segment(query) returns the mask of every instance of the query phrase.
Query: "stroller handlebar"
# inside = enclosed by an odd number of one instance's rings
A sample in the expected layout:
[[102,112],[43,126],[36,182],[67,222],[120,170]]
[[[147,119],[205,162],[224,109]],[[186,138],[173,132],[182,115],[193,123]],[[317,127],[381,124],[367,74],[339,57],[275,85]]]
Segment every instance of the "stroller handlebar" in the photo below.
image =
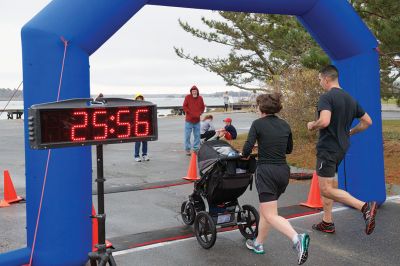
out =
[[234,156],[224,156],[219,158],[218,160],[238,160],[236,159],[245,160],[252,159],[256,158],[256,154],[251,154],[247,157],[245,157],[240,153]]
[[250,154],[250,155],[246,157],[244,156],[240,153],[240,158],[243,160],[256,158],[258,156],[255,154]]

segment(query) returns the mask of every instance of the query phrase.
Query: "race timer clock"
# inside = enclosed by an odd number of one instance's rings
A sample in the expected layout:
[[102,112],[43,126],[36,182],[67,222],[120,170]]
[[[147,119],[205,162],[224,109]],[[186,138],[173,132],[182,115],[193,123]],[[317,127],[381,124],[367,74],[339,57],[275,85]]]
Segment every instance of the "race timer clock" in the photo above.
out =
[[157,140],[158,136],[157,125],[157,112],[156,105],[150,102],[115,98],[101,98],[100,102],[89,99],[74,99],[57,102],[34,105],[29,109],[28,121],[30,146],[34,149],[43,149],[74,146],[92,145],[112,143],[134,142],[141,141],[152,141]]

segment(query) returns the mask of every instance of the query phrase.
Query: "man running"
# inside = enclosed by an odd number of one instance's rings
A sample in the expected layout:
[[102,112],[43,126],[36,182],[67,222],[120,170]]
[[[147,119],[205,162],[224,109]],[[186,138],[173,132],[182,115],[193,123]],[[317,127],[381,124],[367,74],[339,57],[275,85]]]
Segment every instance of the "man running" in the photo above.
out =
[[[319,130],[319,140],[316,147],[317,151],[317,160],[316,171],[318,176],[319,184],[322,196],[324,214],[321,222],[312,226],[313,229],[327,233],[335,233],[335,227],[332,218],[332,209],[333,201],[340,202],[355,208],[362,212],[365,223],[365,233],[368,235],[372,233],[375,227],[375,217],[377,210],[377,204],[375,201],[369,202],[363,202],[349,194],[348,192],[334,187],[334,178],[338,166],[345,156],[350,144],[350,136],[365,130],[372,124],[372,120],[355,99],[346,92],[341,89],[338,81],[339,73],[335,66],[331,65],[322,69],[319,74],[320,84],[326,92],[320,96],[318,104],[318,111],[319,117],[317,121],[308,122],[307,127],[309,131]],[[352,123],[355,118],[359,118],[359,122],[355,127],[351,128]]]

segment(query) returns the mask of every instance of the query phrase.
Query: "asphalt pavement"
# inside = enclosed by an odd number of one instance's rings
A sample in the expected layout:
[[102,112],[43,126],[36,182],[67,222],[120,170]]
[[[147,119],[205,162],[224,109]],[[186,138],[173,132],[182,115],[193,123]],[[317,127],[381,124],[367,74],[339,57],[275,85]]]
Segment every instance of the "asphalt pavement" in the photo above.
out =
[[[167,117],[158,119],[159,129],[159,141],[149,143],[149,151],[150,161],[137,163],[133,159],[133,143],[104,145],[104,173],[107,180],[105,184],[106,190],[105,205],[107,216],[106,227],[107,239],[114,240],[117,248],[124,243],[117,242],[125,236],[135,239],[153,236],[155,232],[163,232],[176,228],[185,228],[179,213],[181,204],[193,190],[193,184],[179,184],[162,188],[162,184],[176,184],[187,173],[190,157],[185,155],[183,144],[183,134],[184,126],[183,117]],[[379,211],[377,232],[368,238],[363,234],[361,215],[353,210],[344,209],[336,213],[338,234],[331,236],[326,236],[310,231],[311,224],[320,219],[320,214],[291,220],[297,229],[311,234],[312,241],[308,265],[396,265],[400,258],[395,248],[388,248],[389,243],[392,247],[399,246],[400,234],[398,230],[400,209],[398,200],[384,204]],[[272,231],[266,246],[267,254],[258,256],[244,249],[244,241],[238,231],[218,233],[216,245],[210,250],[203,250],[193,237],[176,241],[163,242],[153,245],[146,245],[140,248],[118,250],[115,255],[118,265],[295,265],[295,255],[291,249],[289,241],[276,232]],[[19,120],[2,120],[0,124],[0,170],[8,169],[19,195],[25,195],[23,123]],[[25,215],[25,203],[18,203],[9,208],[0,208],[0,253],[9,251],[26,246]],[[280,208],[296,205],[306,200],[309,188],[310,181],[292,181],[279,203]],[[217,128],[223,126],[223,118],[230,116],[239,133],[247,132],[256,114],[235,112],[227,114],[215,114],[214,123]],[[247,191],[239,200],[241,204],[250,204],[257,206],[257,196],[255,191]],[[93,163],[93,181],[96,175],[95,163]],[[96,206],[96,195],[92,199]],[[0,192],[3,189],[0,183]]]

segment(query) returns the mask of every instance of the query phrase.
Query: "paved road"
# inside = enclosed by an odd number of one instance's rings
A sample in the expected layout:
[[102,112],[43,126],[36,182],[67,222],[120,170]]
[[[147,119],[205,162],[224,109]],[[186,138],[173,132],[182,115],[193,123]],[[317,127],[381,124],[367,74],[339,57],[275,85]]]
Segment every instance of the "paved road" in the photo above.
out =
[[[116,253],[117,265],[205,265],[294,265],[295,256],[290,249],[290,243],[276,232],[272,232],[267,249],[267,255],[257,257],[243,248],[243,240],[238,232],[219,234],[215,247],[208,251],[201,249],[194,238],[164,246],[135,249],[133,253],[124,254]],[[189,158],[184,154],[182,141],[183,123],[181,117],[159,119],[160,140],[149,144],[151,161],[137,164],[133,160],[133,144],[106,145],[105,150],[105,173],[107,177],[106,187],[121,187],[129,185],[176,180],[186,174]],[[311,255],[308,265],[335,265],[339,264],[346,265],[394,265],[400,258],[395,249],[384,249],[377,258],[368,254],[377,247],[390,245],[394,247],[399,245],[398,225],[399,207],[390,205],[382,209],[378,223],[382,225],[372,237],[377,243],[372,245],[360,230],[360,215],[353,211],[344,211],[342,220],[337,223],[340,234],[328,237],[312,233],[312,250],[315,255]],[[189,184],[174,187],[110,194],[106,194],[107,238],[113,238],[184,225],[179,214],[180,205],[192,191],[193,186]],[[24,194],[24,167],[22,125],[21,121],[0,121],[1,129],[0,148],[0,169],[9,169],[20,194]],[[10,208],[0,209],[1,224],[0,229],[0,253],[25,246],[25,204],[19,204]],[[301,182],[293,181],[279,203],[281,207],[294,205],[306,200],[309,187],[309,181]],[[240,133],[247,131],[255,115],[243,113],[230,114]],[[319,220],[320,215],[293,221],[299,231],[308,231],[312,222]],[[247,191],[240,199],[241,204],[248,203],[257,206],[257,196],[255,191]],[[227,115],[219,114],[215,119],[216,126],[223,126],[222,119]]]
[[[399,231],[400,222],[398,218],[400,214],[400,200],[395,200],[385,204],[379,209],[376,221],[377,226],[374,233],[368,236],[363,232],[364,226],[360,213],[354,210],[343,208],[338,208],[335,213],[336,234],[328,235],[310,230],[312,224],[320,221],[321,214],[312,215],[290,220],[298,232],[308,232],[311,238],[309,254],[309,260],[303,265],[318,266],[323,265],[330,266],[345,265],[366,266],[399,265],[400,255],[398,248],[400,244]],[[266,255],[257,255],[247,250],[244,245],[244,240],[238,231],[218,233],[216,244],[211,250],[205,250],[200,247],[195,238],[193,238],[123,251],[114,254],[118,265],[189,265],[193,266],[208,265],[280,265],[296,265],[296,253],[292,250],[290,241],[277,231],[272,230],[265,244]]]
[[385,120],[399,120],[400,118],[400,111],[383,111],[382,114],[382,119]]

